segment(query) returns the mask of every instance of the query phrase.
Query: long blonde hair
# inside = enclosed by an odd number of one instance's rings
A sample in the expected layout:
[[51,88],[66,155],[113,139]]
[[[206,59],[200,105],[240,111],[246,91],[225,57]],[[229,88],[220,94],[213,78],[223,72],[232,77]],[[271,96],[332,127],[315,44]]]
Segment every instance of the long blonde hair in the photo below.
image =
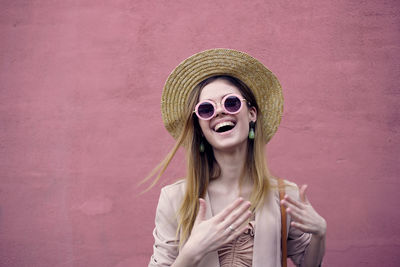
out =
[[[175,145],[165,158],[143,181],[144,182],[157,174],[149,188],[156,184],[164,172],[181,145],[186,149],[187,163],[186,189],[178,214],[178,225],[177,234],[179,234],[180,245],[184,244],[190,235],[199,207],[199,198],[204,198],[210,181],[219,177],[221,173],[220,167],[216,160],[211,146],[202,136],[197,116],[193,114],[194,108],[198,101],[202,89],[208,84],[218,79],[223,79],[229,82],[238,88],[243,96],[247,101],[249,106],[255,107],[259,115],[259,109],[254,96],[250,89],[241,81],[230,76],[223,76],[222,75],[208,78],[195,87],[188,96],[188,104],[185,111],[185,124],[181,133]],[[251,206],[250,208],[253,212],[260,207],[265,200],[266,195],[270,186],[268,178],[271,176],[267,167],[264,150],[265,146],[265,137],[261,127],[257,127],[257,125],[262,125],[262,116],[258,116],[255,126],[255,140],[248,140],[248,146],[246,159],[243,165],[240,182],[240,187],[246,174],[254,185],[250,197]],[[206,150],[201,153],[199,148],[202,141]]]

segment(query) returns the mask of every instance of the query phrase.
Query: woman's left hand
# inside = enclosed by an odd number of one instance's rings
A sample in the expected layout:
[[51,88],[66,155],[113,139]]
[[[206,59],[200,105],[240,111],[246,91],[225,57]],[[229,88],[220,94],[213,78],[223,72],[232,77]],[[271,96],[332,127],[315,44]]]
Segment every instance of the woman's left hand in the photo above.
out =
[[314,209],[308,200],[305,193],[308,185],[303,185],[300,189],[300,201],[295,200],[286,194],[284,198],[281,202],[286,208],[287,213],[292,217],[291,225],[299,229],[304,232],[313,234],[320,237],[324,237],[326,233],[327,224],[324,218],[319,215]]

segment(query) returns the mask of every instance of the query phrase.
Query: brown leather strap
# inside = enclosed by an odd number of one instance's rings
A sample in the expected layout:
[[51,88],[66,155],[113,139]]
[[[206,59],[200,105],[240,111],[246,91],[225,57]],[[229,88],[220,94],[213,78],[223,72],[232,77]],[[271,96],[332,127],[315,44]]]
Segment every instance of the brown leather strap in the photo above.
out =
[[[282,255],[281,262],[282,267],[287,267],[287,227],[286,210],[284,206],[280,204],[281,214],[281,251]],[[284,197],[285,193],[285,187],[283,179],[279,178],[278,179],[279,197],[281,201]]]

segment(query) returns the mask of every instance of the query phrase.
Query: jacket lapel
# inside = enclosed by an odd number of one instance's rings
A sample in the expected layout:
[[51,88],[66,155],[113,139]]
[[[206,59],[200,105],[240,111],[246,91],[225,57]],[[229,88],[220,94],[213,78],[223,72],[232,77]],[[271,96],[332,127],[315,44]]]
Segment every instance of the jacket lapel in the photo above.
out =
[[277,209],[276,207],[276,203],[273,202],[277,200],[274,197],[274,192],[270,192],[268,195],[268,199],[265,202],[263,206],[256,214],[255,221],[255,231],[253,251],[253,267],[274,267],[281,266],[280,257],[280,222],[275,218],[280,218],[279,204]]

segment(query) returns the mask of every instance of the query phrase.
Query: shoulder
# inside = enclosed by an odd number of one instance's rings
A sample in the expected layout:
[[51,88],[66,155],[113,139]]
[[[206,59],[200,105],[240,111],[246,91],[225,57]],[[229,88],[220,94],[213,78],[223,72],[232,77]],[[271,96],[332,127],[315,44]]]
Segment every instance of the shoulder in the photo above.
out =
[[[291,197],[296,199],[299,198],[299,189],[296,183],[292,182],[288,180],[282,179],[283,183],[283,188],[286,194],[287,194]],[[269,177],[270,186],[271,190],[278,199],[279,197],[279,188],[278,181],[279,177],[271,177],[270,179]]]
[[183,196],[183,195],[185,191],[186,183],[184,179],[181,179],[171,184],[164,186],[161,190],[161,194],[163,194],[167,196],[171,196],[176,197]]
[[178,181],[171,184],[163,187],[160,194],[158,206],[158,210],[163,210],[166,212],[176,213],[179,208],[185,192],[185,188],[186,184],[185,180],[178,180]]

